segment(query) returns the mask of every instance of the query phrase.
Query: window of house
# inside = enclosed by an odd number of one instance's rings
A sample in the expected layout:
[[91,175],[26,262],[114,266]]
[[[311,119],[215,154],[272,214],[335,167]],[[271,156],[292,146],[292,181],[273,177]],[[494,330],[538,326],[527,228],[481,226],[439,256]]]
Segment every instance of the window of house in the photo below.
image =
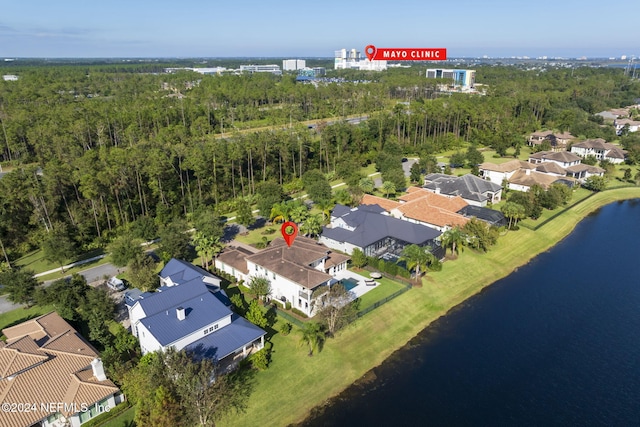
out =
[[204,335],[208,334],[209,332],[209,330],[207,329],[204,330]]
[[213,328],[214,330],[218,329],[218,324],[215,324]]

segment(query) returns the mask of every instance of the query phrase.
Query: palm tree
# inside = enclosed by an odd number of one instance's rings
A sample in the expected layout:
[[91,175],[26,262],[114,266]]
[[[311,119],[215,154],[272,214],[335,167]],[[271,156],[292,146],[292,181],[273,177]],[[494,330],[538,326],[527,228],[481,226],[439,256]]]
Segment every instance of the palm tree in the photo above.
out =
[[322,231],[322,220],[320,215],[316,214],[308,217],[305,221],[301,226],[301,230],[304,235],[315,236],[319,235]]
[[302,223],[307,219],[309,215],[307,206],[303,203],[299,201],[295,201],[290,204],[292,205],[290,215],[291,220],[299,224]]
[[271,210],[270,216],[270,220],[274,222],[284,222],[289,221],[290,217],[291,217],[292,205],[284,202],[274,204]]
[[307,345],[309,350],[308,356],[313,356],[314,351],[318,350],[319,346],[321,345],[325,338],[325,332],[324,332],[321,324],[316,322],[308,322],[300,331],[301,334],[300,345],[301,346]]
[[334,203],[330,201],[326,200],[322,200],[315,203],[316,207],[321,210],[323,217],[323,223],[329,217],[334,206]]
[[452,255],[454,253],[457,255],[462,249],[463,251],[463,246],[466,241],[466,236],[458,226],[457,226],[446,231],[442,234],[441,242],[445,250],[450,247]]
[[385,194],[388,199],[389,194],[393,194],[397,191],[395,184],[391,181],[384,181],[382,185],[382,189],[385,193]]
[[428,265],[436,261],[436,257],[431,253],[429,248],[422,247],[413,244],[403,248],[402,255],[399,259],[401,261],[405,261],[408,269],[411,270],[415,268],[416,276],[416,281],[419,281],[421,274],[421,269],[425,271]]

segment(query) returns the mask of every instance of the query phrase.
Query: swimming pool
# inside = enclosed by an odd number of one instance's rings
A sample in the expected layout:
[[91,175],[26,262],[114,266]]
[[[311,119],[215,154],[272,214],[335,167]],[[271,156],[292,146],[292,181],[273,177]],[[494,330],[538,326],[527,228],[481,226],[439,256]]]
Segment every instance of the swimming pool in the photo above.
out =
[[345,278],[341,280],[342,285],[345,287],[346,291],[350,291],[357,286],[358,286],[359,282],[355,279],[351,278]]

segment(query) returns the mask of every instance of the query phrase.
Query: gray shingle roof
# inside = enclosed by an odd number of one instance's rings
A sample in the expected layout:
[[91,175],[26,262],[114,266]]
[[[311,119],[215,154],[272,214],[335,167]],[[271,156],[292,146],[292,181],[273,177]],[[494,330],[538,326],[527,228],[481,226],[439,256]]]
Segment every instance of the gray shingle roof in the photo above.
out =
[[423,187],[433,191],[439,190],[441,194],[453,196],[458,195],[467,200],[484,201],[489,199],[484,194],[488,192],[493,193],[500,191],[502,187],[499,185],[475,176],[471,174],[467,174],[461,177],[457,177],[443,174],[430,174],[425,177],[425,181],[431,181]]
[[[323,227],[323,236],[333,240],[347,242],[359,247],[364,248],[382,239],[389,237],[412,244],[423,245],[439,236],[440,232],[432,228],[373,212],[367,208],[374,205],[363,205],[353,210],[347,208],[348,213],[340,217],[350,226],[355,227],[354,232],[341,228],[331,228]],[[345,206],[335,205],[340,211],[344,211]]]
[[[147,313],[147,316],[140,321],[164,347],[181,338],[203,329],[205,326],[222,319],[233,312],[211,293],[202,282],[198,284],[193,284],[189,286],[175,286],[146,299],[139,301],[142,303],[152,304],[155,310],[154,314]],[[178,320],[176,312],[177,307],[184,307],[186,315],[185,320]]]

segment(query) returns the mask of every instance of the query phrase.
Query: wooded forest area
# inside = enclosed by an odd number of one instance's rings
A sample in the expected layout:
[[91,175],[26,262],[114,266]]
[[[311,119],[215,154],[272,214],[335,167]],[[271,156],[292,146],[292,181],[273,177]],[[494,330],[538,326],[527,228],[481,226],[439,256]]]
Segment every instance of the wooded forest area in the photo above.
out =
[[[640,83],[624,75],[621,69],[594,68],[523,70],[512,67],[477,67],[476,81],[487,87],[487,95],[438,93],[436,80],[426,79],[416,67],[366,75],[366,80],[315,85],[297,83],[293,75],[275,76],[268,74],[208,76],[186,71],[165,75],[159,66],[87,65],[55,65],[1,69],[21,77],[16,81],[0,81],[0,158],[3,169],[12,171],[0,178],[0,242],[7,257],[13,260],[41,245],[50,232],[69,236],[83,250],[105,246],[123,227],[153,218],[157,228],[180,218],[192,221],[197,212],[210,211],[223,214],[236,210],[236,200],[256,201],[256,195],[278,188],[281,196],[301,190],[303,173],[314,169],[357,186],[360,167],[383,160],[379,156],[433,155],[439,152],[473,145],[491,147],[504,156],[508,148],[526,144],[525,135],[540,129],[567,131],[581,138],[603,138],[610,142],[619,140],[630,153],[630,162],[640,162],[640,138],[636,135],[617,137],[612,126],[605,126],[596,112],[633,104],[640,96]],[[355,126],[342,120],[349,115],[368,115],[368,119]],[[306,120],[321,120],[313,129],[299,122]],[[240,131],[256,127],[272,128],[253,132]]]

